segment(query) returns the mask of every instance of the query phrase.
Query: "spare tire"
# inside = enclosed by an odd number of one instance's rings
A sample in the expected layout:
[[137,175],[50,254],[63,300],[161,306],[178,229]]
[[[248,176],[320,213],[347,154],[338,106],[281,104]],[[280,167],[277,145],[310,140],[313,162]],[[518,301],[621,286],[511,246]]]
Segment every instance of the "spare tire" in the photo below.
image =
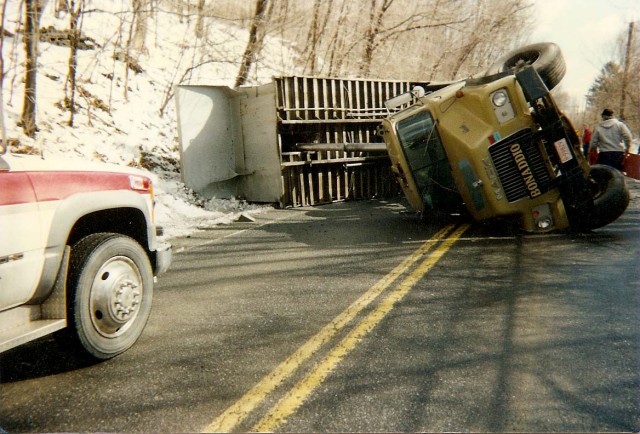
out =
[[545,42],[528,45],[512,51],[499,59],[485,71],[485,75],[492,75],[507,72],[515,73],[530,65],[534,67],[549,90],[558,85],[564,76],[566,71],[566,65],[560,47],[554,43]]
[[589,214],[588,229],[596,229],[604,226],[612,222],[622,215],[627,208],[630,201],[630,195],[623,174],[617,170],[611,167],[603,165],[592,165],[588,177],[594,204],[593,208]]

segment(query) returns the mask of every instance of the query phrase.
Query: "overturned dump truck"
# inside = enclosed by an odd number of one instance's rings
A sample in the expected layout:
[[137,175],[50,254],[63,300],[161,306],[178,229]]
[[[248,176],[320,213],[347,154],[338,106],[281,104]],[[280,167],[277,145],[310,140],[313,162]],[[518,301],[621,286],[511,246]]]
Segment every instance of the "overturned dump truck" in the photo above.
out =
[[619,217],[629,205],[629,193],[623,175],[615,169],[600,165],[590,166],[580,150],[580,141],[569,119],[559,109],[549,91],[564,77],[565,65],[559,46],[551,43],[538,43],[518,49],[504,57],[482,74],[464,81],[430,85],[397,96],[385,102],[389,110],[403,109],[382,120],[381,131],[391,160],[392,170],[411,206],[426,216],[467,212],[475,219],[516,218],[526,232],[546,232],[565,229],[587,231],[607,225]]

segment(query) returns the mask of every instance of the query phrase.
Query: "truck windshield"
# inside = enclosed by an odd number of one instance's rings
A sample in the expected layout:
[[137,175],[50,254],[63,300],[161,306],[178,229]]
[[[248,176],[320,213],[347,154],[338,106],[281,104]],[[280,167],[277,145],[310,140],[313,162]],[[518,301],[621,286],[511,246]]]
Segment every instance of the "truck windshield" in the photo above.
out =
[[397,131],[401,145],[424,203],[426,207],[437,209],[450,209],[460,204],[460,198],[453,180],[449,163],[445,154],[442,143],[432,116],[426,111],[421,111],[415,115],[397,123]]

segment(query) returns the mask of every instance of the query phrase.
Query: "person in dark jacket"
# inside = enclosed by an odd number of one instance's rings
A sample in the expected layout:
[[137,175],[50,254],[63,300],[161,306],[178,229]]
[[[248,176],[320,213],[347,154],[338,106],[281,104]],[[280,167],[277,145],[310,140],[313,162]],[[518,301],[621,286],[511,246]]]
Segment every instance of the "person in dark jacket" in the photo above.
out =
[[582,138],[583,152],[586,158],[589,158],[589,152],[590,144],[592,137],[592,132],[589,128],[589,126],[585,123],[583,125]]
[[627,126],[613,116],[614,112],[606,107],[602,113],[602,121],[595,130],[590,141],[590,150],[599,150],[598,164],[602,164],[610,166],[622,171],[625,155],[629,153],[632,138],[631,133]]

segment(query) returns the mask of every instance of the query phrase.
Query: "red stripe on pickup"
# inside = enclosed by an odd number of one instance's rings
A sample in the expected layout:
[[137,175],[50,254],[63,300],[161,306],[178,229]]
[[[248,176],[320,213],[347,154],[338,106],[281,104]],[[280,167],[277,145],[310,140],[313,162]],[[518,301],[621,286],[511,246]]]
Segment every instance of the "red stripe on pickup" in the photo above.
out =
[[38,202],[63,199],[73,194],[97,191],[114,190],[130,190],[129,174],[94,172],[31,172],[29,175],[35,190]]
[[36,202],[36,198],[27,174],[22,172],[11,173],[9,172],[0,172],[0,206],[9,205],[13,205]]
[[[98,191],[121,190],[131,190],[128,174],[104,172],[12,172],[7,173],[0,173],[0,206],[19,203],[51,201],[64,199],[74,194]],[[31,186],[35,194],[31,192]]]

